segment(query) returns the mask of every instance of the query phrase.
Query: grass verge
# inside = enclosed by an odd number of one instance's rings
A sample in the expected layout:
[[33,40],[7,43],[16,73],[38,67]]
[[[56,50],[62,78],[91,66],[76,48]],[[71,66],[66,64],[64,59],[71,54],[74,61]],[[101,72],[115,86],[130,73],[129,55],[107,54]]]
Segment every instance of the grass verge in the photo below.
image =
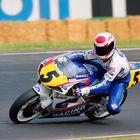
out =
[[[69,50],[86,49],[91,49],[93,45],[92,41],[88,42],[47,42],[31,43],[0,43],[0,52],[4,52],[21,51],[39,51],[56,50]],[[140,40],[119,40],[121,41],[117,41],[117,44],[116,42],[118,48],[130,48],[128,47],[132,48],[136,47],[139,48],[140,46]]]
[[102,138],[95,138],[91,139],[93,138],[89,139],[85,139],[87,138],[83,139],[85,138],[81,139],[82,140],[140,140],[140,136],[122,136],[120,137],[112,137],[108,138],[110,137]]
[[133,137],[135,136],[132,137],[132,136],[128,137],[121,137],[113,138],[109,138],[97,139],[100,140],[140,140],[140,137],[138,136]]

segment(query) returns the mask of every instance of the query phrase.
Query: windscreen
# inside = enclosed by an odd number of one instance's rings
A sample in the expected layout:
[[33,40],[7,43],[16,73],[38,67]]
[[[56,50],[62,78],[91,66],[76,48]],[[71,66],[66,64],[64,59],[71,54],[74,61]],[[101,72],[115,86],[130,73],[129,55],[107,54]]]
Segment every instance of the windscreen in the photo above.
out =
[[74,77],[80,72],[80,68],[78,66],[77,67],[75,63],[74,65],[74,61],[73,63],[70,59],[66,58],[66,60],[60,63],[57,58],[55,61],[56,66],[62,73],[63,71],[64,76],[68,76],[66,77],[70,78]]

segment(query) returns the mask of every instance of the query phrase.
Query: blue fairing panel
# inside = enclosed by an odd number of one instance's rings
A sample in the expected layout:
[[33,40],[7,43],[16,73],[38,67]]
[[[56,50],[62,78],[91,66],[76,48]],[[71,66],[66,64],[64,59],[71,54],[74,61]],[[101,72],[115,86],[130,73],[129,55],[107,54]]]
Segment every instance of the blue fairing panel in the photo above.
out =
[[130,70],[140,69],[140,63],[136,63],[138,62],[134,63],[130,63]]

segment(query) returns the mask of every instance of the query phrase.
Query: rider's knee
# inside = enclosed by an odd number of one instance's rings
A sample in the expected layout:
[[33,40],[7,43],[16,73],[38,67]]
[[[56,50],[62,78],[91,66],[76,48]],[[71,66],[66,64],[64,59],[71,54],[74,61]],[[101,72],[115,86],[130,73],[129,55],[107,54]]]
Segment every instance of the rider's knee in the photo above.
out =
[[112,115],[113,115],[117,114],[121,112],[121,108],[120,105],[118,105],[114,103],[115,104],[108,104],[107,106],[108,112]]

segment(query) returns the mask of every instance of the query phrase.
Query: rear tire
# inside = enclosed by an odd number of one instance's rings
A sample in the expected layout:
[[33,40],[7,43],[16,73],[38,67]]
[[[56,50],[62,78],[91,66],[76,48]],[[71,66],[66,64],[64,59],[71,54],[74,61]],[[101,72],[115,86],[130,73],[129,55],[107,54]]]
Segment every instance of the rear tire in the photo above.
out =
[[16,123],[25,123],[35,118],[40,114],[40,110],[36,111],[33,112],[33,109],[34,111],[36,106],[37,108],[37,104],[38,106],[40,102],[39,97],[40,96],[36,93],[35,92],[33,89],[31,89],[29,90],[24,93],[18,98],[16,100],[12,105],[9,111],[9,116],[12,121]]
[[[85,115],[91,120],[96,120],[103,119],[111,115],[107,110],[106,106],[108,101],[109,96],[107,95],[105,96],[101,96],[101,98],[100,96],[101,100],[98,104],[100,105],[99,108],[91,110],[84,112]],[[123,94],[123,95],[120,105],[122,106],[125,101],[127,97],[127,89]],[[103,99],[105,101],[104,104],[100,104],[102,101],[103,103]]]

